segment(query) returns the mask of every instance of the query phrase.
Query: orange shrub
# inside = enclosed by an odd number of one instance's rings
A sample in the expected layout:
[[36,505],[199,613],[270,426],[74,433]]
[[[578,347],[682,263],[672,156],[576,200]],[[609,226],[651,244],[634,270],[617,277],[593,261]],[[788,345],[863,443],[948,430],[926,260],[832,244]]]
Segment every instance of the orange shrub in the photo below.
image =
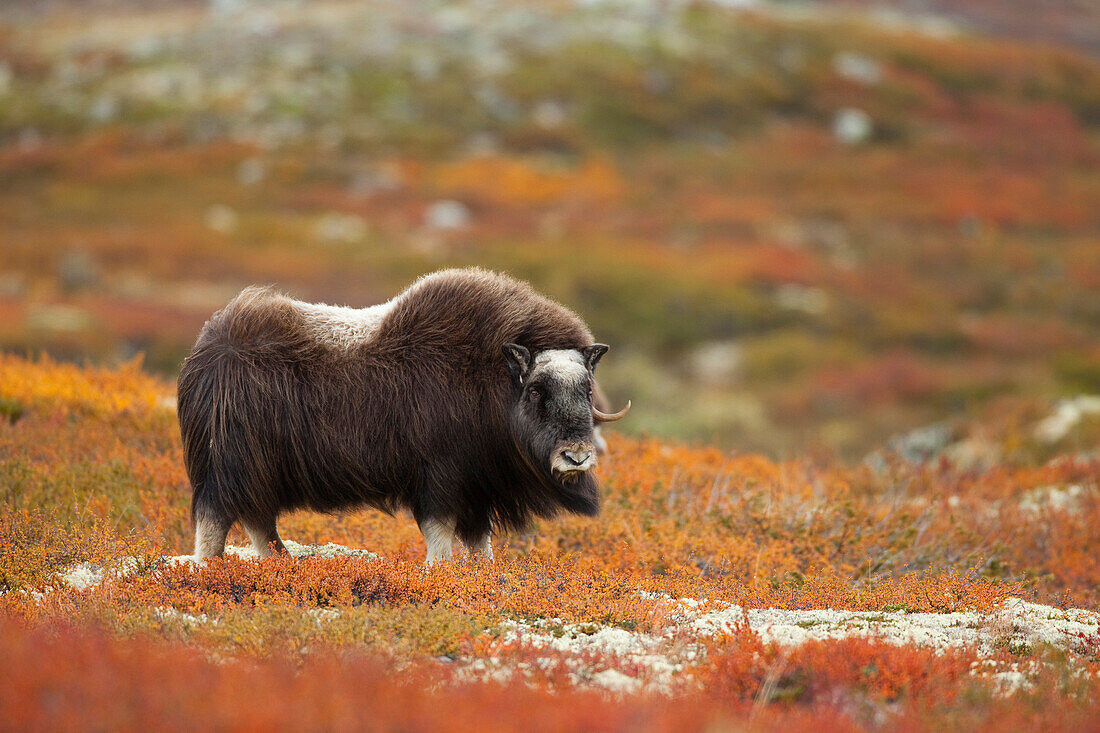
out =
[[543,205],[564,200],[585,203],[610,203],[620,198],[625,190],[625,186],[613,164],[604,158],[593,158],[572,169],[542,167],[522,159],[498,157],[473,157],[439,166],[434,177],[435,185],[442,194],[465,197],[490,203],[517,206]]

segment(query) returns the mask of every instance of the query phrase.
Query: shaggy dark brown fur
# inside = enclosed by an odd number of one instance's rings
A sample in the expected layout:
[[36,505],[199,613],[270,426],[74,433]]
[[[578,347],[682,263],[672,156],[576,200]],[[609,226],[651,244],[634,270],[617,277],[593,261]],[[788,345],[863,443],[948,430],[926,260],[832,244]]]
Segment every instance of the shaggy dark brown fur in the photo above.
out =
[[445,271],[423,278],[398,297],[369,340],[343,345],[317,336],[316,327],[292,300],[267,288],[248,288],[209,320],[182,369],[178,385],[178,410],[187,472],[193,488],[192,517],[226,530],[238,519],[247,527],[266,528],[276,542],[275,518],[299,507],[328,513],[367,505],[391,513],[404,507],[420,522],[442,517],[454,517],[457,537],[470,544],[494,530],[522,528],[532,515],[551,517],[563,509],[591,516],[598,511],[598,489],[590,471],[561,482],[525,455],[510,416],[523,388],[510,373],[501,346],[516,343],[535,353],[549,349],[584,349],[593,345],[592,335],[577,315],[522,283],[501,275],[474,269]]

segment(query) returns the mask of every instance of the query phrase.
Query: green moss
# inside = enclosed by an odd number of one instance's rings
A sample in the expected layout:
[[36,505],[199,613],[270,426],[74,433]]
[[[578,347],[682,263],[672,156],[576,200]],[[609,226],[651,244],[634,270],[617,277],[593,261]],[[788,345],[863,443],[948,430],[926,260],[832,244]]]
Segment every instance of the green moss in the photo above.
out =
[[1095,394],[1100,393],[1100,360],[1087,354],[1075,353],[1069,353],[1058,356],[1055,361],[1054,367],[1058,378],[1065,392],[1070,394],[1083,392]]
[[19,401],[13,398],[0,396],[0,418],[4,418],[13,423],[17,422],[26,413],[26,407]]

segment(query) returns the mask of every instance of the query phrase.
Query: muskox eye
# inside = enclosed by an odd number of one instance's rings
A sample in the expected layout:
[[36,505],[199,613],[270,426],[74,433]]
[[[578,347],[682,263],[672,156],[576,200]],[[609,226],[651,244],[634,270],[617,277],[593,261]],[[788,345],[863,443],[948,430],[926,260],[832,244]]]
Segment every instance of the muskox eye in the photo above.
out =
[[529,391],[529,396],[532,401],[537,402],[542,398],[542,392],[539,388],[533,387]]

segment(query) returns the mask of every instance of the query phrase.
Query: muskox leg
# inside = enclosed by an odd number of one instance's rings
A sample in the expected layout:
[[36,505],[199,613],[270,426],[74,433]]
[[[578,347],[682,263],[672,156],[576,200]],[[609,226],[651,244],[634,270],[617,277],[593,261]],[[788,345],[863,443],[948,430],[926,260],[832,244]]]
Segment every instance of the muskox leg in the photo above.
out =
[[278,534],[275,518],[265,520],[242,520],[242,524],[251,541],[254,548],[261,558],[269,557],[275,552],[286,555],[287,551]]
[[194,556],[199,560],[222,555],[224,551],[227,534],[233,523],[233,520],[210,513],[195,517],[195,543]]
[[491,541],[491,533],[487,532],[475,542],[471,543],[466,543],[467,550],[472,553],[479,552],[487,559],[493,560],[493,553]]
[[428,563],[451,558],[456,522],[452,519],[428,518],[418,524],[426,540],[427,548],[426,562]]
[[606,455],[608,452],[608,447],[606,439],[602,434],[601,428],[595,427],[593,431],[593,442],[598,455]]

